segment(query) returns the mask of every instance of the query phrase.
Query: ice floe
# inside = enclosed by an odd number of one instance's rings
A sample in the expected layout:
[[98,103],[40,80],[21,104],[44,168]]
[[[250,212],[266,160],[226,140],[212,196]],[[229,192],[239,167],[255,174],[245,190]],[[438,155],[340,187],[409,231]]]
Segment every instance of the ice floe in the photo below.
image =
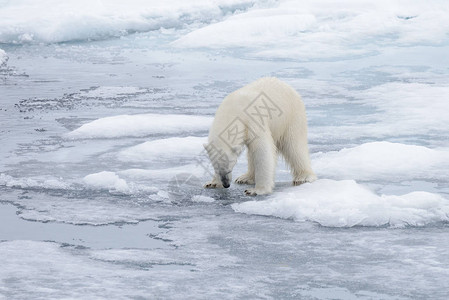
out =
[[334,178],[345,179],[374,180],[379,179],[395,181],[408,180],[415,178],[425,178],[437,180],[443,180],[449,176],[447,172],[449,165],[449,151],[443,150],[431,149],[423,146],[409,145],[384,141],[367,143],[351,148],[345,148],[339,151],[323,152],[312,154],[313,166],[318,175]]
[[82,181],[87,187],[92,189],[107,190],[114,193],[114,192],[118,193],[129,194],[144,192],[156,192],[159,190],[156,188],[147,186],[139,185],[133,182],[129,183],[114,172],[108,171],[101,171],[101,172],[90,174],[84,177]]
[[95,2],[84,0],[59,2],[54,0],[47,0],[36,2],[29,0],[25,0],[18,3],[3,2],[0,11],[0,43],[51,43],[103,39],[122,36],[132,33],[176,28],[180,29],[190,24],[197,24],[208,23],[216,19],[221,19],[228,13],[251,7],[254,2],[233,0],[213,1],[199,0],[194,4],[178,0],[167,2],[161,2],[134,0],[124,2],[115,0],[104,3],[100,1]]
[[83,178],[83,182],[88,186],[93,188],[104,189],[108,189],[115,190],[121,192],[128,193],[130,189],[126,181],[118,176],[113,172],[103,171],[101,172],[87,175]]
[[375,226],[403,227],[408,226],[422,226],[449,221],[449,201],[440,195],[427,192],[414,192],[403,195],[378,195],[366,187],[357,183],[353,180],[346,180],[338,181],[327,179],[321,179],[313,183],[304,184],[298,187],[288,188],[282,191],[276,192],[266,200],[252,201],[233,204],[232,208],[237,212],[249,214],[272,216],[300,221],[310,221],[318,223],[323,226],[334,227]]
[[178,174],[185,173],[189,173],[195,176],[200,177],[205,176],[210,170],[206,168],[209,165],[193,164],[183,165],[183,166],[167,168],[157,169],[129,169],[117,172],[119,175],[137,180],[150,180],[161,181],[166,182]]
[[118,154],[118,158],[123,161],[135,161],[135,162],[164,160],[175,159],[191,159],[200,154],[203,150],[202,144],[207,142],[207,137],[196,137],[191,136],[182,138],[176,137],[151,141],[146,142],[126,149],[122,151]]
[[[380,85],[354,94],[355,96],[360,98],[362,103],[367,106],[374,106],[379,112],[376,116],[377,121],[383,123],[379,126],[382,131],[387,127],[396,134],[400,133],[404,134],[420,134],[444,131],[449,127],[449,119],[446,114],[449,109],[449,103],[446,98],[449,93],[449,86],[445,85],[417,83],[411,83],[395,82]],[[377,132],[374,125],[371,132]]]
[[194,202],[198,202],[211,203],[215,201],[215,199],[214,198],[202,195],[195,195],[192,197],[192,201]]
[[33,177],[17,178],[0,172],[0,186],[12,187],[26,189],[32,189],[30,188],[39,189],[69,189],[72,185],[61,178],[56,178],[47,176],[45,177]]
[[[329,120],[317,126],[309,126],[309,139],[320,141],[327,140],[331,142],[337,138],[350,139],[362,138],[377,139],[384,139],[388,137],[402,137],[407,140],[417,139],[417,135],[427,135],[435,138],[436,145],[443,145],[439,140],[443,141],[449,138],[447,128],[449,128],[449,119],[446,113],[449,109],[449,103],[446,96],[449,92],[449,85],[445,83],[434,84],[411,82],[391,82],[360,90],[346,91],[344,96],[353,98],[345,104],[346,108],[343,114],[338,111],[333,112],[327,116]],[[327,115],[322,115],[323,110],[319,109],[318,111],[313,111],[311,120],[321,119]],[[354,113],[346,116],[346,110],[350,110]]]
[[244,48],[254,57],[298,59],[307,60],[328,57],[355,56],[369,53],[390,45],[398,45],[409,46],[415,44],[439,45],[447,41],[447,34],[449,27],[447,16],[449,9],[443,1],[434,1],[430,7],[425,1],[419,1],[413,5],[405,5],[400,1],[382,1],[348,1],[343,5],[327,1],[281,1],[276,5],[266,7],[257,7],[193,31],[175,41],[173,45],[178,47],[201,48]]
[[67,134],[65,138],[74,139],[107,138],[134,137],[142,137],[157,134],[175,134],[203,131],[208,131],[213,118],[205,116],[184,115],[166,114],[139,114],[137,115],[121,115],[101,118],[85,124],[73,131]]

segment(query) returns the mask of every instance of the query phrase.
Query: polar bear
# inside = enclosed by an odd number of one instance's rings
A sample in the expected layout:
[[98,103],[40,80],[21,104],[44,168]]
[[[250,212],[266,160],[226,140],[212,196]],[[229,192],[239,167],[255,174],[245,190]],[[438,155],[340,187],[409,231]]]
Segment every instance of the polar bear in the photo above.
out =
[[278,153],[282,154],[292,171],[294,185],[313,181],[317,178],[312,170],[309,155],[307,136],[307,122],[305,108],[300,96],[293,88],[276,78],[262,78],[229,94],[223,101],[216,112],[214,120],[209,132],[208,143],[204,145],[215,171],[212,181],[206,184],[205,188],[229,188],[232,177],[232,170],[244,146],[247,146],[248,171],[236,179],[235,183],[256,185],[244,192],[248,195],[261,195],[271,193],[274,186],[274,179]]

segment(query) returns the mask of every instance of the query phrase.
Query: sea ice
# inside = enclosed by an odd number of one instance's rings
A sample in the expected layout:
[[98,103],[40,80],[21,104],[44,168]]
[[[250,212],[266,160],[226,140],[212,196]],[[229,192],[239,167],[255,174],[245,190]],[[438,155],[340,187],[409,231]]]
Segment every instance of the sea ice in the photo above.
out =
[[6,174],[0,172],[0,186],[13,187],[25,189],[30,188],[55,189],[69,189],[72,185],[62,178],[56,178],[49,176],[36,177],[32,177],[16,178]]
[[[449,95],[449,86],[445,85],[435,84],[400,82],[395,82],[376,86],[364,91],[354,92],[353,95],[360,98],[364,106],[374,106],[378,111],[376,118],[378,122],[383,124],[379,128],[380,133],[385,134],[386,129],[393,130],[395,134],[425,134],[431,132],[438,132],[447,133],[446,128],[449,128],[449,119],[446,112],[449,110],[449,103],[446,95]],[[372,132],[376,134],[376,128],[372,125]]]
[[215,199],[214,198],[202,195],[195,195],[192,197],[192,201],[195,202],[200,202],[211,203],[215,201]]
[[193,31],[181,37],[172,44],[177,47],[200,48],[243,48],[253,56],[269,58],[280,58],[306,60],[322,58],[365,55],[382,47],[393,45],[400,45],[407,46],[419,44],[441,45],[446,40],[449,27],[447,19],[449,8],[443,1],[432,1],[432,6],[428,6],[425,1],[419,1],[413,5],[404,6],[400,1],[359,1],[344,5],[329,2],[303,1],[299,2],[291,1],[280,1],[276,6],[255,8]]
[[157,188],[146,185],[142,185],[132,182],[128,182],[122,178],[114,172],[108,171],[101,171],[101,172],[90,174],[84,177],[82,181],[87,187],[92,189],[107,190],[112,193],[133,194],[137,194],[142,192],[149,193],[157,192],[159,190]]
[[312,160],[314,169],[317,174],[323,176],[337,177],[341,179],[379,180],[380,179],[393,181],[410,180],[414,178],[431,178],[441,180],[448,177],[447,170],[449,167],[449,151],[432,149],[423,146],[409,145],[384,141],[367,143],[351,148],[345,148],[339,151],[321,152],[312,154]]
[[207,137],[196,137],[191,136],[182,138],[176,137],[150,141],[125,149],[118,154],[118,158],[123,161],[132,161],[136,162],[164,160],[177,159],[190,159],[200,154],[203,150],[203,143],[207,143]]
[[212,121],[212,117],[203,116],[164,114],[139,114],[137,115],[123,115],[101,118],[83,125],[79,128],[67,134],[65,138],[72,139],[112,138],[129,137],[142,137],[154,134],[174,134],[187,133],[197,131],[207,131]]
[[[0,217],[5,227],[0,238],[0,299],[119,298],[201,298],[322,299],[335,298],[374,299],[447,299],[448,281],[449,149],[448,96],[449,7],[446,0],[389,1],[349,0],[345,1],[233,0],[166,1],[0,0],[0,53],[0,203]],[[202,189],[213,171],[201,147],[222,97],[262,76],[277,76],[300,92],[307,108],[312,163],[320,181],[291,188],[291,176],[285,163],[279,163],[274,194],[252,198],[244,196],[245,185],[232,184],[229,189]],[[233,172],[235,177],[244,173],[248,164],[243,153]]]
[[223,17],[230,11],[235,11],[239,9],[246,9],[254,5],[254,1],[239,1],[235,0],[209,1],[204,0],[196,1],[194,5],[180,0],[173,0],[168,3],[151,1],[133,0],[124,2],[115,0],[106,3],[83,0],[61,2],[53,0],[47,0],[36,2],[28,0],[11,3],[3,1],[0,13],[0,43],[51,43],[103,39],[123,36],[131,33],[174,28],[181,29],[184,25],[207,23]]
[[[446,113],[449,109],[449,103],[446,96],[449,92],[449,86],[445,83],[391,82],[392,83],[379,84],[367,89],[357,89],[344,92],[345,96],[352,99],[346,103],[345,116],[340,115],[338,111],[330,115],[336,119],[309,128],[309,139],[322,141],[327,139],[330,143],[336,136],[349,140],[360,138],[373,140],[386,139],[392,137],[415,141],[418,135],[430,135],[434,137],[433,144],[437,146],[446,146],[444,141],[448,139],[449,118]],[[312,114],[311,122],[315,119],[322,120],[321,109],[316,116]],[[350,115],[346,115],[346,110],[359,111]]]
[[104,189],[114,190],[125,193],[129,193],[130,189],[126,181],[122,179],[117,175],[113,172],[102,171],[98,173],[88,175],[83,178],[83,182],[88,186],[93,188]]
[[151,180],[163,182],[168,182],[172,178],[178,174],[187,173],[191,174],[198,177],[202,177],[206,175],[210,168],[207,162],[200,162],[202,163],[184,165],[176,167],[165,168],[159,169],[128,169],[116,172],[121,176],[136,180]]
[[116,87],[118,86],[101,86],[93,89],[90,89],[81,94],[82,97],[91,98],[113,98],[126,95],[134,95],[148,91],[146,89],[130,86]]
[[427,192],[413,192],[401,196],[389,195],[377,195],[366,187],[357,183],[353,180],[344,180],[338,181],[326,179],[321,179],[313,183],[307,183],[297,187],[288,188],[273,194],[267,200],[246,202],[233,204],[232,208],[237,212],[260,215],[273,216],[301,221],[312,221],[328,227],[379,226],[399,227],[410,226],[422,226],[449,221],[449,201],[440,195]]

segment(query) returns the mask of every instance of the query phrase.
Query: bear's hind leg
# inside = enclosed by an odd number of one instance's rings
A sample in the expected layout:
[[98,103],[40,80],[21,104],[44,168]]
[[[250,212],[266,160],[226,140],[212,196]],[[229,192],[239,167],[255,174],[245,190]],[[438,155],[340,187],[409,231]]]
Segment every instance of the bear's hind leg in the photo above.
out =
[[299,185],[306,182],[314,182],[317,178],[311,167],[311,165],[308,148],[307,137],[307,127],[303,127],[296,131],[294,126],[284,135],[283,146],[280,150],[291,169],[293,177],[293,185]]
[[236,183],[241,184],[254,184],[255,173],[254,166],[254,155],[250,154],[252,153],[248,148],[247,152],[248,164],[248,171],[244,174],[238,177],[235,181]]
[[255,187],[245,190],[245,195],[260,195],[267,194],[271,193],[274,186],[274,180],[277,158],[276,148],[271,135],[258,138],[251,143],[248,148],[248,152],[252,153],[253,162],[254,170],[254,175]]

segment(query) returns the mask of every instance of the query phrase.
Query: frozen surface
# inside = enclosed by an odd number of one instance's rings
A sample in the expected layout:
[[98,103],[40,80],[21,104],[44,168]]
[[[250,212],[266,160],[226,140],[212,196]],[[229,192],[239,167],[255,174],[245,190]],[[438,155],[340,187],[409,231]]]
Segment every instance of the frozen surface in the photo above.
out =
[[122,179],[117,175],[113,172],[103,171],[98,173],[86,175],[83,179],[85,185],[92,188],[103,189],[110,190],[108,191],[114,190],[119,192],[126,193],[130,191],[129,185],[127,183],[124,179]]
[[180,138],[176,137],[151,141],[146,142],[129,148],[124,150],[119,153],[119,159],[125,161],[151,161],[163,159],[171,159],[175,158],[184,159],[188,159],[197,155],[202,151],[204,143],[207,143],[207,137],[190,137],[192,136]]
[[381,179],[388,180],[401,181],[405,179],[415,178],[441,180],[448,180],[449,156],[449,151],[446,149],[432,149],[422,146],[401,144],[383,141],[377,142],[365,143],[356,147],[344,148],[338,151],[332,151],[324,153],[321,152],[313,154],[312,159],[314,166],[318,173],[331,177],[348,178],[367,180],[377,180]]
[[[0,299],[186,299],[272,299],[446,299],[449,288],[449,174],[449,100],[449,7],[445,1],[308,1],[195,1],[195,5],[182,1],[12,1],[0,1]],[[319,181],[292,188],[290,171],[281,159],[278,164],[274,194],[253,198],[243,195],[247,186],[232,185],[226,190],[206,190],[201,186],[211,179],[211,169],[203,148],[216,109],[226,95],[249,82],[263,76],[275,76],[293,86],[302,95],[307,110],[311,159]],[[234,178],[247,171],[244,152],[232,173]]]
[[195,202],[204,202],[208,203],[216,201],[215,200],[215,199],[211,197],[199,195],[196,195],[192,197],[192,201]]
[[252,6],[252,1],[219,0],[211,1],[195,1],[194,5],[178,0],[167,2],[135,0],[125,2],[115,0],[104,3],[100,1],[93,2],[88,0],[59,2],[54,0],[43,0],[38,4],[31,0],[13,1],[3,0],[0,15],[0,43],[32,43],[47,42],[45,43],[90,40],[117,37],[136,32],[144,32],[162,29],[180,29],[187,24],[208,22],[221,17],[234,10],[246,8]]
[[207,130],[213,120],[208,117],[181,115],[168,115],[144,114],[142,115],[124,115],[102,118],[83,125],[79,128],[67,134],[67,138],[73,139],[86,138],[116,138],[132,136],[133,137],[144,137],[153,134],[164,134],[183,133],[193,131]]
[[398,46],[406,46],[422,44],[439,45],[446,41],[449,28],[447,17],[449,13],[449,8],[444,1],[431,1],[431,5],[425,1],[418,1],[413,5],[406,5],[401,1],[357,1],[349,0],[343,5],[329,1],[302,1],[298,3],[294,1],[282,1],[277,5],[269,9],[262,7],[229,17],[222,21],[205,26],[189,33],[176,40],[173,44],[178,47],[233,48],[243,47],[248,49],[251,56],[270,58],[281,58],[306,60],[322,58],[340,58],[350,56],[368,55],[382,47],[391,45]]
[[449,201],[441,196],[436,194],[425,192],[414,192],[399,196],[389,195],[377,195],[365,187],[352,180],[337,181],[322,179],[310,184],[305,184],[299,187],[289,188],[276,193],[268,199],[263,201],[250,201],[239,204],[233,204],[232,207],[235,211],[250,214],[273,216],[284,218],[291,218],[297,221],[312,221],[328,227],[378,226],[386,225],[391,227],[422,226],[449,221]]

